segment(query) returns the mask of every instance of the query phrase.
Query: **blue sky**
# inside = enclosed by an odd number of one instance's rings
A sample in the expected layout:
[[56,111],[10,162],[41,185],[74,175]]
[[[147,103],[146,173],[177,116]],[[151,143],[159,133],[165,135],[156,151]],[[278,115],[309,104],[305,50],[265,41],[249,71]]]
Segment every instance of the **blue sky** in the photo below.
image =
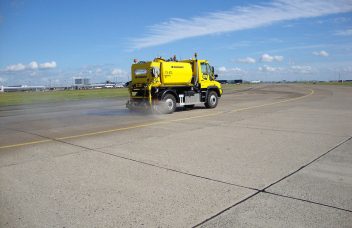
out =
[[191,58],[196,51],[200,58],[208,59],[217,70],[220,79],[270,80],[321,80],[352,79],[352,0],[330,1],[313,0],[309,1],[295,0],[255,1],[204,0],[152,1],[103,1],[88,1],[0,0],[0,84],[8,85],[21,84],[42,85],[55,84],[60,85],[72,83],[73,77],[88,77],[93,82],[101,82],[107,80],[128,81],[130,66],[134,58],[142,60],[151,60],[157,56],[169,57],[175,54],[182,58]]

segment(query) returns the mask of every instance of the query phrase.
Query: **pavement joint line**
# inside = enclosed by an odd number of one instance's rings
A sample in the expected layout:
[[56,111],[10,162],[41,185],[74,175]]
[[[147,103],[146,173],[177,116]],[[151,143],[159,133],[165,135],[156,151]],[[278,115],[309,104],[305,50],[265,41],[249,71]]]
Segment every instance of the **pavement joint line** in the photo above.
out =
[[341,135],[326,133],[322,132],[304,131],[293,130],[287,129],[283,129],[273,128],[257,126],[248,126],[239,124],[235,124],[236,127],[243,128],[259,130],[264,130],[273,131],[282,132],[297,133],[306,134],[319,135],[323,135],[339,137],[349,137],[349,135]]
[[267,191],[265,190],[267,189],[289,177],[295,174],[301,170],[307,167],[313,163],[326,155],[334,150],[352,139],[352,137],[347,137],[349,138],[345,139],[334,146],[324,153],[320,155],[314,159],[307,163],[303,165],[297,169],[285,176],[276,181],[269,185],[264,188],[263,187],[263,191]]
[[[156,125],[182,121],[203,118],[207,117],[216,116],[222,114],[234,112],[239,112],[259,108],[289,102],[299,100],[314,94],[314,90],[310,89],[310,93],[299,97],[287,99],[285,100],[258,105],[227,111],[223,111],[212,113],[183,118],[176,119],[172,120],[156,121],[155,122],[136,125],[132,125],[132,126],[106,130],[86,133],[82,134],[68,136],[55,138],[57,140],[62,140],[78,138],[89,136],[97,135],[114,132],[129,130],[138,128],[142,128]],[[21,143],[2,146],[0,146],[0,149],[19,147],[28,145],[39,144],[49,142],[55,140],[53,139],[49,139],[45,140],[41,140]]]
[[304,199],[291,196],[284,195],[272,192],[266,191],[264,189],[263,193],[264,193],[280,197],[304,202],[312,204],[316,204],[317,205],[331,208],[343,211],[352,213],[352,210],[347,209],[334,206],[326,204],[313,201]]
[[[50,140],[55,141],[61,143],[66,144],[77,147],[87,150],[102,154],[103,154],[116,157],[121,159],[126,160],[145,165],[165,170],[170,171],[181,174],[194,177],[203,179],[232,186],[243,188],[256,191],[262,191],[259,189],[250,187],[236,184],[211,178],[183,171],[171,168],[169,168],[159,165],[148,162],[143,161],[128,157],[111,153],[92,148],[64,141],[63,141],[56,139],[52,139]],[[45,138],[47,138],[44,136],[40,136]]]
[[246,201],[251,198],[260,193],[265,193],[278,196],[297,200],[309,203],[323,206],[337,209],[349,212],[352,212],[352,211],[345,209],[332,206],[303,199],[281,195],[266,191],[269,188],[287,178],[293,175],[308,166],[321,158],[329,153],[347,142],[352,139],[352,137],[349,137],[336,145],[327,151],[316,158],[287,175],[260,190],[255,190],[257,191],[246,198],[224,209],[212,216],[199,223],[192,227],[198,227],[215,218],[225,212]]
[[239,201],[232,205],[224,209],[210,217],[197,224],[191,227],[194,228],[199,227],[203,225],[213,219],[217,217],[227,211],[248,200],[260,193],[262,192],[260,191],[256,191],[256,192]]
[[[154,167],[165,170],[175,172],[181,174],[186,175],[211,181],[224,184],[238,187],[252,190],[257,191],[262,191],[259,189],[250,187],[236,184],[211,178],[195,174],[190,173],[183,171],[165,167],[160,165],[158,165],[148,162],[142,161],[128,157],[111,153],[99,150],[96,148],[92,148],[64,141],[61,140],[48,137],[35,133],[33,133],[25,131],[19,131],[21,132],[34,135],[45,138],[49,141],[53,141],[69,145],[76,147],[78,147],[85,150],[96,152],[98,153],[116,157],[122,159],[149,166]],[[76,151],[78,152],[74,152],[71,154],[83,152],[81,151]],[[10,164],[13,165],[17,165],[15,164]]]
[[260,193],[268,194],[273,195],[279,197],[286,198],[303,202],[317,205],[331,208],[347,212],[351,212],[352,214],[352,210],[350,210],[333,206],[316,202],[299,198],[288,196],[286,196],[270,192],[263,190],[258,190],[258,191],[250,195],[238,202],[224,209],[212,216],[197,224],[191,227],[193,227],[193,228],[202,226],[203,225],[213,219],[227,211],[248,200],[251,198],[252,198]]
[[259,189],[251,187],[240,185],[212,178],[195,174],[194,174],[180,170],[169,168],[159,165],[154,164],[149,162],[142,161],[124,156],[118,155],[112,153],[86,148],[92,151],[104,154],[126,160],[130,161],[149,166],[161,169],[168,171],[174,172],[180,174],[189,176],[210,181],[228,185],[255,191],[260,191]]

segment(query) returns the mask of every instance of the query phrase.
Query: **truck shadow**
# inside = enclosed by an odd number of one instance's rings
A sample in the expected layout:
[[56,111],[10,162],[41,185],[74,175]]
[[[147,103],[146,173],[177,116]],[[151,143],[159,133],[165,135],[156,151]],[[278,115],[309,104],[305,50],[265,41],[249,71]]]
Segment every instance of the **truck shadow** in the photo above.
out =
[[186,112],[194,110],[198,110],[205,109],[207,108],[200,106],[196,106],[192,108],[182,107],[177,107],[175,111],[176,112]]
[[[158,115],[164,115],[164,114],[152,112],[153,111],[145,111],[139,110],[134,111],[127,109],[108,109],[104,110],[91,110],[83,113],[86,115],[93,116],[149,116],[157,114]],[[188,112],[193,110],[197,110],[206,109],[205,107],[200,106],[196,106],[192,108],[182,107],[177,107],[175,111],[176,112]]]
[[132,111],[128,109],[122,109],[116,110],[95,110],[84,113],[87,115],[96,116],[139,116],[152,115],[152,113],[151,112],[143,111]]

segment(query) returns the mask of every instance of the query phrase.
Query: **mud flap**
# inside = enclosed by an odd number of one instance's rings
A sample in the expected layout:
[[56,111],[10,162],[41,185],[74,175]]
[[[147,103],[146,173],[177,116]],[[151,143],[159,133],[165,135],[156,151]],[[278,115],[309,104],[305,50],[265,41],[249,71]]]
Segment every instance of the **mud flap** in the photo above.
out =
[[139,102],[128,100],[126,104],[126,108],[127,108],[132,111],[136,111],[147,112],[152,111],[153,108],[152,107],[149,103],[148,101],[137,101]]

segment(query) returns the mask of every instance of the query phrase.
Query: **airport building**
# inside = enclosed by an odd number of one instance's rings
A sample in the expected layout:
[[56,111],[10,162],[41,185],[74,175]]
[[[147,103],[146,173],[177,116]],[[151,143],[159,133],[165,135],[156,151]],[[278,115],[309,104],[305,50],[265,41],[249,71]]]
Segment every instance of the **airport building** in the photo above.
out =
[[86,78],[74,78],[74,88],[77,89],[86,89],[90,87],[90,79]]
[[243,80],[241,79],[237,79],[233,80],[216,80],[222,84],[242,84],[243,82]]
[[86,86],[90,85],[90,79],[86,78],[75,78],[74,81],[75,86]]
[[44,86],[32,86],[22,85],[19,85],[15,86],[0,86],[0,92],[11,92],[28,91],[43,91],[47,88]]

